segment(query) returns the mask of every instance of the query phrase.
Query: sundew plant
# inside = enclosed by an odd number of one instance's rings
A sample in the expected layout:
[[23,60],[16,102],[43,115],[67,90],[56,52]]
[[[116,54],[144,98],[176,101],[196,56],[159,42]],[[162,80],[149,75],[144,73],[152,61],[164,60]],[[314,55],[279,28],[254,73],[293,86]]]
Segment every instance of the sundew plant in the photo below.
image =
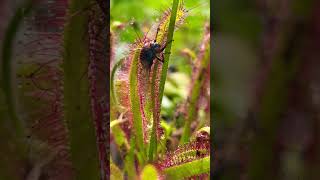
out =
[[175,0],[171,1],[111,1],[111,13],[110,30],[111,34],[110,85],[110,164],[110,171],[111,179],[209,179],[210,163],[210,48],[209,1],[190,1]]

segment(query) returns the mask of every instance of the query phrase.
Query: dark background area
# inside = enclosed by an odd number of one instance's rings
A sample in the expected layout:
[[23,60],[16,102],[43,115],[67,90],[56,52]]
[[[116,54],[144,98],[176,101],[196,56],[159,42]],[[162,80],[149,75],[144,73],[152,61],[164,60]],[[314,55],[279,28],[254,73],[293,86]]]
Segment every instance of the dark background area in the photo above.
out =
[[319,133],[320,127],[320,109],[319,102],[320,88],[320,63],[319,59],[320,5],[319,1],[277,0],[243,0],[239,1],[225,0],[223,1],[213,1],[213,7],[211,11],[212,22],[213,74],[211,74],[212,86],[211,98],[213,117],[211,121],[213,129],[214,159],[212,170],[213,179],[279,179],[290,180],[295,179],[304,180],[319,179],[320,157]]

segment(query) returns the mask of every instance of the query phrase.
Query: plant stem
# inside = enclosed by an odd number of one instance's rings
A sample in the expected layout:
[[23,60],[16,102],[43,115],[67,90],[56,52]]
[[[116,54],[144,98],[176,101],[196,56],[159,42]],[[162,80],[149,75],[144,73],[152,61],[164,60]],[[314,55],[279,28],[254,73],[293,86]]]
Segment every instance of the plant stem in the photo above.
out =
[[[153,156],[157,149],[157,142],[156,127],[160,117],[157,117],[157,114],[161,114],[156,112],[161,110],[161,108],[157,109],[156,106],[155,99],[152,100],[153,114],[153,125],[150,143],[149,154],[149,161],[153,161]],[[166,79],[168,67],[171,48],[172,43],[168,43],[168,44],[165,50],[164,62],[162,66],[161,79],[160,78],[159,93],[159,103],[161,107],[161,104],[163,95],[164,87]],[[179,0],[174,0],[172,5],[170,21],[168,31],[167,38],[167,42],[171,42],[173,38],[173,34],[174,32],[177,13],[178,8],[179,4]],[[154,87],[158,62],[156,62],[154,66],[154,71],[152,81],[152,88],[151,93],[153,93],[150,97],[154,97],[154,91],[155,93]]]
[[[161,105],[163,95],[164,87],[167,75],[168,66],[169,64],[169,60],[172,43],[168,43],[168,44],[165,50],[164,57],[164,62],[162,68],[160,83],[159,90],[159,101]],[[171,11],[171,15],[170,20],[167,37],[167,42],[171,42],[173,38],[173,35],[175,27],[176,18],[179,2],[179,0],[174,0],[173,3]]]

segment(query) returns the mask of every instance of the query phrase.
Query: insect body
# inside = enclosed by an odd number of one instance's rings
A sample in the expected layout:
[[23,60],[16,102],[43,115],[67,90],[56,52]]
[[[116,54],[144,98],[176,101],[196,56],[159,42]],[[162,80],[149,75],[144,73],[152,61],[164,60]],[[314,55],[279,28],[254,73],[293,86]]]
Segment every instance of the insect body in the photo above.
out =
[[163,62],[163,56],[162,59],[157,56],[157,54],[161,53],[163,51],[158,43],[150,43],[146,45],[142,48],[140,55],[140,60],[142,64],[146,69],[150,69],[153,63],[153,61],[156,57],[159,61]]
[[140,59],[141,63],[145,69],[149,70],[151,67],[155,58],[161,62],[163,63],[164,61],[164,57],[162,53],[161,58],[158,55],[163,52],[163,51],[166,47],[168,43],[166,43],[162,48],[161,45],[156,42],[157,36],[159,29],[158,27],[157,31],[156,36],[153,42],[149,43],[145,43],[140,53]]

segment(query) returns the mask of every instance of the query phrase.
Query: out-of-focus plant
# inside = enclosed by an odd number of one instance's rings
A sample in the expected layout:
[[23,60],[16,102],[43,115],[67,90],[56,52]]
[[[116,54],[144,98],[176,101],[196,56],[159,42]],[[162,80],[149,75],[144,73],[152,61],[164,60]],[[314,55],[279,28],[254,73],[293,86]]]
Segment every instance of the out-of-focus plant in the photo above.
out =
[[[1,76],[1,87],[0,98],[1,106],[0,117],[1,139],[9,139],[1,144],[4,148],[0,152],[1,159],[0,166],[0,179],[74,179],[109,179],[109,158],[108,154],[109,136],[107,129],[109,125],[108,102],[109,102],[107,90],[109,86],[108,79],[108,64],[106,3],[93,0],[79,2],[71,0],[38,1],[34,0],[16,10],[16,14],[9,22],[8,29],[5,35],[6,39],[1,61],[5,76]],[[28,8],[31,3],[33,9]],[[29,16],[24,15],[29,11]]]

